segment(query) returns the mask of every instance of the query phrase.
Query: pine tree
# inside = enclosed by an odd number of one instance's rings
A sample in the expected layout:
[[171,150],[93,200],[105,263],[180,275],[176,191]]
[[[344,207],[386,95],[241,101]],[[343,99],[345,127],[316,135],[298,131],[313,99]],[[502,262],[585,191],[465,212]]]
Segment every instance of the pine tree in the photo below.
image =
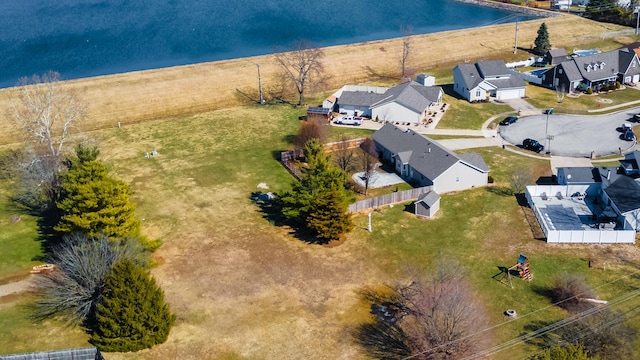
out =
[[[293,183],[291,191],[281,194],[278,198],[282,206],[282,212],[285,217],[296,225],[306,227],[317,235],[321,241],[336,239],[338,235],[350,230],[351,218],[346,212],[348,203],[354,198],[351,191],[345,188],[347,181],[347,174],[342,170],[332,166],[329,156],[324,150],[324,146],[316,139],[311,139],[305,145],[304,154],[308,166],[302,170],[302,177]],[[330,230],[326,227],[336,227]]]
[[348,204],[344,202],[344,198],[337,189],[332,189],[325,193],[312,205],[311,210],[306,220],[308,228],[314,232],[317,238],[323,242],[327,242],[331,240],[338,239],[340,235],[353,229],[353,222],[351,216],[347,212]]
[[107,277],[101,301],[96,310],[96,326],[90,340],[93,345],[103,351],[112,352],[124,352],[141,350],[165,342],[176,317],[171,314],[169,307],[164,301],[164,294],[147,271],[137,266],[130,260],[124,260],[117,263]]
[[547,28],[546,23],[542,23],[539,28],[537,32],[537,36],[534,42],[535,47],[532,51],[538,55],[543,55],[551,49],[551,45],[549,37],[548,29]]
[[92,237],[104,235],[114,238],[136,237],[140,235],[140,222],[135,216],[135,204],[131,203],[129,198],[132,193],[127,184],[110,176],[107,167],[97,157],[99,152],[96,148],[91,149],[80,146],[76,148],[76,156],[65,160],[68,171],[62,174],[62,196],[56,205],[62,213],[61,218],[54,229],[62,233],[82,233]]

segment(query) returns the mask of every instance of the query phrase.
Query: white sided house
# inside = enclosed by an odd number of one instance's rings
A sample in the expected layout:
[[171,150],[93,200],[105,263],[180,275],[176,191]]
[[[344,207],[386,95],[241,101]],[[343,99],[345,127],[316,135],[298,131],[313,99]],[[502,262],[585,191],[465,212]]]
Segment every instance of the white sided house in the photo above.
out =
[[418,124],[427,119],[428,112],[431,107],[440,107],[444,92],[440,86],[428,86],[422,85],[433,83],[433,78],[423,74],[422,84],[414,81],[407,81],[399,85],[389,88],[347,85],[333,95],[337,100],[339,112],[347,115],[362,116],[382,120],[400,122],[408,122]]
[[398,174],[409,182],[419,186],[433,186],[433,190],[438,194],[469,189],[487,185],[489,168],[480,155],[476,153],[470,153],[458,155],[443,147],[433,140],[410,129],[404,130],[388,123],[372,135],[377,150],[381,155],[382,160],[391,163]]
[[484,101],[490,98],[494,98],[498,100],[504,100],[517,98],[521,98],[525,96],[526,83],[518,76],[510,72],[503,60],[495,60],[491,61],[481,61],[474,64],[458,64],[453,68],[454,90],[470,102],[479,101]]

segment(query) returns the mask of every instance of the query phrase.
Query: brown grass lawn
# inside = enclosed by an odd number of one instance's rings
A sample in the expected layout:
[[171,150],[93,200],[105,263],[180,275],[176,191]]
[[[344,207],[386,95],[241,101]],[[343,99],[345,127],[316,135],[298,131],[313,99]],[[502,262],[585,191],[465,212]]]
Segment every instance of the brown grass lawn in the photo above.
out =
[[[118,122],[126,124],[184,114],[191,114],[240,105],[244,100],[236,96],[235,89],[253,90],[257,89],[257,71],[255,63],[260,63],[265,91],[274,85],[274,75],[277,69],[271,55],[248,58],[106,76],[72,81],[67,85],[79,89],[90,106],[88,118],[77,127],[81,130],[115,127]],[[414,55],[410,66],[420,71],[462,61],[494,58],[521,59],[531,55],[521,50],[515,56],[512,52],[514,28],[513,24],[502,25],[416,36],[412,43]],[[329,88],[337,88],[344,84],[367,81],[365,65],[383,73],[397,73],[401,41],[397,39],[326,48],[325,66],[331,79]],[[596,41],[601,33],[619,30],[620,26],[595,22],[571,15],[564,15],[554,18],[521,22],[518,43],[525,48],[531,47],[540,23],[547,22],[552,44],[557,47]],[[14,141],[16,132],[8,118],[3,116],[0,121],[0,144]],[[0,110],[4,114],[15,96],[14,89],[2,89],[0,93]]]

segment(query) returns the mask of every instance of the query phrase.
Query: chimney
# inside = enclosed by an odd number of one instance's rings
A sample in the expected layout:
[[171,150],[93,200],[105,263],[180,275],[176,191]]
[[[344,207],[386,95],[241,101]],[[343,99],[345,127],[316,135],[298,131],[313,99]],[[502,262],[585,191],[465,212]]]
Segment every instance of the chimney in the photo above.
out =
[[611,171],[609,168],[607,171],[607,177],[606,175],[607,180],[610,180]]

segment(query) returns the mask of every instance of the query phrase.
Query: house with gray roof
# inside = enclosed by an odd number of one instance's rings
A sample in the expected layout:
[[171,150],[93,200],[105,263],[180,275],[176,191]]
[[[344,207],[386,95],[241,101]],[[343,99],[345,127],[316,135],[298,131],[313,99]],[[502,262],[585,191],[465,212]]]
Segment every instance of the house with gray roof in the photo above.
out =
[[489,169],[487,165],[479,154],[473,153],[458,155],[443,147],[433,140],[410,129],[404,130],[390,124],[386,124],[372,135],[377,150],[381,155],[382,160],[391,164],[399,175],[409,182],[419,186],[433,186],[433,190],[438,194],[468,189],[487,185]]
[[583,56],[575,56],[549,69],[541,74],[542,85],[552,88],[563,88],[567,91],[574,91],[578,86],[598,90],[602,87],[616,82],[625,83],[635,83],[640,81],[640,62],[636,53],[628,49],[624,48],[606,52]]
[[520,77],[511,73],[503,60],[495,60],[491,61],[481,61],[474,64],[459,64],[455,66],[453,70],[454,84],[454,90],[470,102],[487,100],[491,97],[501,100],[520,98],[525,97],[526,83]]
[[442,101],[443,89],[438,86],[426,86],[414,81],[408,81],[388,89],[383,92],[377,91],[343,90],[339,93],[337,102],[341,113],[352,115],[369,117],[373,119],[377,118],[383,120],[400,122],[421,123],[427,116],[429,107],[439,105]]

